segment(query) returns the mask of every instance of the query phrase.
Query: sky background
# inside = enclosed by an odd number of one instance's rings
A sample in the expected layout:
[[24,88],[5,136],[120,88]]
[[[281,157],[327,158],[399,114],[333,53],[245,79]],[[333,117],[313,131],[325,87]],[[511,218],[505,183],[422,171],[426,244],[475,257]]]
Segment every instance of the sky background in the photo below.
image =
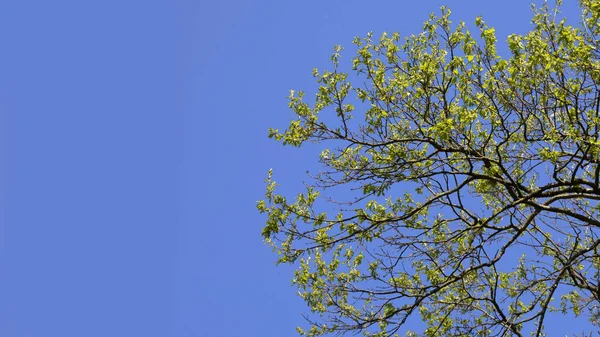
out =
[[[260,1],[106,0],[101,1],[21,0],[0,2],[0,120],[1,128],[0,233],[0,337],[189,337],[294,336],[305,308],[291,286],[292,268],[274,265],[275,256],[259,235],[265,219],[255,211],[255,201],[262,198],[267,170],[272,167],[284,193],[300,189],[307,169],[315,169],[317,154],[309,148],[299,150],[280,146],[267,138],[268,126],[283,128],[292,115],[286,101],[289,89],[315,90],[311,68],[326,69],[334,43],[350,46],[352,38],[369,32],[398,31],[403,35],[417,33],[428,14],[446,3],[453,11],[453,21],[464,20],[472,24],[476,15],[483,15],[502,43],[508,34],[527,32],[530,16],[529,1],[448,0],[444,1],[360,1],[354,0]],[[573,330],[564,319],[552,324],[553,335]],[[573,13],[575,1],[567,0],[566,12]]]

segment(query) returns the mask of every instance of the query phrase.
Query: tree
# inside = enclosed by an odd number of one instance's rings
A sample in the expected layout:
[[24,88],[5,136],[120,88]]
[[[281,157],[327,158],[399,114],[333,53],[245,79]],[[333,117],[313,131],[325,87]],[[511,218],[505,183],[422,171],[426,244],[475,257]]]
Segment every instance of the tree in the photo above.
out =
[[336,46],[330,71],[313,71],[319,86],[313,105],[304,101],[305,93],[290,91],[289,106],[297,116],[283,132],[271,128],[269,136],[286,145],[324,144],[319,159],[324,171],[310,177],[308,188],[292,200],[278,194],[269,171],[266,196],[256,207],[268,217],[262,235],[279,252],[278,262],[297,265],[293,282],[312,313],[306,316],[311,327],[298,332],[308,336],[361,333],[366,336],[392,336],[416,319],[425,323],[424,336],[544,336],[544,321],[561,313],[597,323],[600,301],[600,48],[600,0],[580,0],[581,23],[570,27],[559,13],[560,3],[534,8],[531,32],[507,37],[509,57],[498,56],[495,32],[480,18],[475,19],[477,34],[470,33],[465,23],[451,24],[449,10],[443,7],[438,17],[432,15],[423,27],[423,32],[401,40],[398,33],[374,39],[372,34],[353,40],[357,50],[350,72],[342,72],[341,47]]

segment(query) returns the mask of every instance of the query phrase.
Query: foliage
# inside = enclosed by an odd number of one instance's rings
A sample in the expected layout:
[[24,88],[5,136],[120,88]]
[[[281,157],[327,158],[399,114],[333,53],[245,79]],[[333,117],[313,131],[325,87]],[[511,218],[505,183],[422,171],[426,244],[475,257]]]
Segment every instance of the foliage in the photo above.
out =
[[[552,315],[565,314],[597,322],[600,299],[600,202],[600,41],[600,0],[581,0],[582,22],[575,28],[559,17],[560,4],[534,8],[531,32],[507,37],[509,57],[498,56],[495,31],[480,18],[475,19],[477,34],[472,34],[463,22],[451,24],[447,7],[424,23],[422,33],[401,39],[399,34],[383,34],[378,40],[371,35],[353,40],[358,50],[350,72],[341,71],[341,47],[337,46],[332,58],[333,70],[313,73],[319,86],[313,105],[306,102],[304,93],[291,91],[288,102],[296,117],[285,131],[270,130],[270,137],[296,148],[308,142],[330,145],[319,156],[323,171],[311,178],[311,185],[293,201],[276,193],[270,172],[265,200],[258,201],[258,210],[268,216],[262,235],[279,252],[279,262],[297,265],[293,282],[310,309],[308,329],[297,328],[303,336],[361,333],[366,336],[391,336],[402,333],[411,336],[544,336],[544,324]],[[416,316],[426,324],[424,331],[405,332]],[[320,196],[330,192],[331,199]]]

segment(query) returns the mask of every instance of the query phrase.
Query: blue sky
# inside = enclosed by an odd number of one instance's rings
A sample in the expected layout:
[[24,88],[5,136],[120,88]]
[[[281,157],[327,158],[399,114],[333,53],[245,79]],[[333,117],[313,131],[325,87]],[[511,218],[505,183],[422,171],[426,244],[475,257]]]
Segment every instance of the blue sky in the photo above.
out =
[[311,149],[286,149],[267,139],[267,127],[283,127],[291,116],[285,99],[289,89],[314,89],[311,68],[327,68],[333,44],[349,45],[353,37],[368,32],[399,31],[403,34],[417,33],[428,14],[446,3],[453,11],[453,19],[471,22],[480,14],[494,27],[501,42],[507,34],[526,32],[530,15],[528,1],[482,1],[468,0],[424,1],[290,0],[268,1],[133,1],[18,0],[0,3],[0,122],[2,126],[0,256],[0,337],[103,337],[290,336],[302,321],[303,306],[290,285],[292,268],[274,265],[275,257],[259,236],[264,218],[255,211],[255,201],[262,196],[267,169],[273,167],[284,192],[298,190],[307,169],[315,169],[316,155]]

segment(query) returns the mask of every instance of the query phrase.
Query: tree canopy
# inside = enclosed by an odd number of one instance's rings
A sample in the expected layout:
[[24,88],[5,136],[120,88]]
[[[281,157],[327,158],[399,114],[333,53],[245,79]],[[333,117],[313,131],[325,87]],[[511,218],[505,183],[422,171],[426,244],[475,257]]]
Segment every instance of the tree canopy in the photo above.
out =
[[[289,106],[296,116],[285,130],[270,129],[269,136],[291,147],[315,142],[323,147],[318,159],[322,171],[310,176],[306,190],[290,198],[278,193],[270,171],[266,195],[256,206],[267,218],[262,234],[278,253],[278,262],[297,265],[293,281],[308,307],[308,327],[297,329],[304,336],[360,334],[371,336],[544,336],[544,323],[554,315],[564,315],[597,325],[600,307],[600,56],[600,0],[580,0],[581,16],[573,27],[560,15],[560,3],[534,8],[531,30],[527,34],[507,36],[507,57],[499,56],[495,31],[478,16],[471,33],[464,22],[451,23],[449,8],[427,19],[420,34],[402,37],[398,33],[354,38],[356,54],[347,64],[341,57],[342,48],[336,45],[330,71],[313,71],[318,87],[314,101],[308,102],[303,91],[290,91]],[[409,332],[412,322],[420,321],[424,329]]]

